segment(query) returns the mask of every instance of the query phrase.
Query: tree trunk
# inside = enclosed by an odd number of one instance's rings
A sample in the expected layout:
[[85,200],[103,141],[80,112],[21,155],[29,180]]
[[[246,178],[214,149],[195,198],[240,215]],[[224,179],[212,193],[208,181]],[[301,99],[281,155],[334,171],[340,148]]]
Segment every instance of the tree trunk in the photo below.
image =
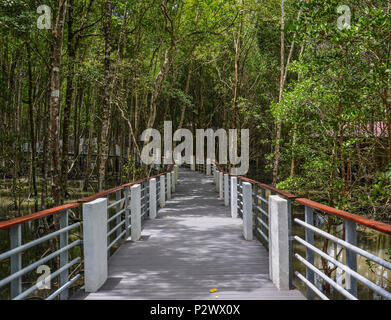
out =
[[[234,41],[235,53],[235,59],[234,86],[233,98],[234,116],[234,127],[238,129],[239,121],[238,98],[239,94],[240,80],[239,76],[240,62],[241,53],[242,39],[243,19],[242,14],[240,14],[239,29],[238,34],[237,32],[237,37]],[[244,1],[241,2],[241,8],[244,4]]]
[[[285,31],[284,33],[285,25],[285,15],[284,0],[281,0],[281,73],[280,80],[279,103],[282,99],[284,87],[285,63]],[[275,153],[273,167],[273,181],[272,183],[274,187],[277,183],[278,175],[278,171],[280,152],[280,144],[282,124],[281,120],[278,120],[276,131]]]
[[69,139],[69,130],[70,120],[72,105],[73,93],[74,89],[73,84],[76,53],[73,34],[73,0],[69,0],[68,25],[68,57],[67,76],[66,81],[67,85],[66,89],[65,100],[64,117],[63,122],[62,139],[63,143],[62,148],[61,175],[62,194],[63,198],[67,192],[68,170]]
[[49,146],[51,158],[51,192],[54,205],[61,205],[62,197],[61,179],[60,174],[61,170],[60,166],[59,137],[60,98],[61,84],[61,78],[60,73],[62,62],[62,46],[64,30],[64,23],[66,12],[67,0],[60,0],[56,17],[56,21],[52,33],[52,55],[51,60],[50,103],[49,108],[50,106],[49,135]]
[[93,100],[91,114],[89,121],[89,127],[88,144],[86,166],[84,185],[83,191],[87,192],[88,190],[89,181],[91,174],[92,170],[91,169],[92,147],[93,136],[94,132],[94,125],[96,109],[97,91],[96,87],[94,87],[93,90]]
[[38,210],[38,194],[36,180],[36,145],[35,132],[34,119],[33,96],[32,70],[31,59],[31,48],[27,43],[28,65],[28,79],[29,83],[28,88],[28,96],[29,114],[30,130],[31,148],[32,146],[31,153],[31,173],[33,190],[34,200],[34,209],[36,213]]
[[103,104],[102,125],[100,143],[100,159],[98,175],[99,191],[103,191],[105,184],[105,175],[106,163],[108,158],[109,150],[108,141],[110,125],[111,111],[111,65],[111,26],[112,4],[112,0],[106,0],[105,18],[104,27],[105,46],[104,69],[104,95]]

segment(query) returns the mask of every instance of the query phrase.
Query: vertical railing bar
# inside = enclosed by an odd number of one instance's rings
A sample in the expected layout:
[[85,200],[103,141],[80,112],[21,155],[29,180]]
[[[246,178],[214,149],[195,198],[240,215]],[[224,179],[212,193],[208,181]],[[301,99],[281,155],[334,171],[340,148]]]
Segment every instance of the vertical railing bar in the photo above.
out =
[[[356,223],[349,220],[345,220],[345,241],[355,246],[357,245],[357,240]],[[346,249],[346,265],[354,271],[357,271],[357,254],[350,249]],[[346,290],[354,296],[357,297],[357,279],[356,279],[348,274],[346,274]]]
[[126,236],[126,240],[129,236],[129,224],[130,226],[129,219],[130,217],[129,212],[130,208],[129,207],[129,197],[130,193],[129,191],[129,187],[125,187],[124,191],[125,195],[125,220]]
[[150,187],[149,183],[150,185],[150,180],[148,180],[144,183],[146,183],[146,187],[148,187],[148,189],[146,189],[146,212],[148,212],[148,218],[149,216],[151,211],[150,210]]
[[257,209],[258,201],[257,196],[258,188],[257,184],[253,184],[254,189],[253,196],[253,204],[254,202],[253,209],[253,215],[254,223],[253,222],[254,229],[253,231],[255,234],[255,230],[257,229],[259,223],[257,218],[258,214]]
[[[66,210],[61,213],[60,218],[60,229],[62,229],[68,227],[69,223],[69,214],[68,210]],[[60,277],[59,288],[60,288],[65,285],[68,281],[69,273],[69,269],[67,269],[62,272],[61,271]],[[68,230],[67,232],[61,233],[59,237],[60,237],[60,248],[62,248],[68,245],[69,234]],[[60,254],[60,268],[68,264],[69,258],[69,251],[65,251]],[[68,300],[69,294],[69,289],[67,288],[61,292],[59,296],[60,300]]]
[[289,289],[291,290],[295,289],[293,287],[293,247],[292,228],[292,206],[291,199],[287,199],[288,211],[288,237],[289,241],[288,245],[289,257]]
[[[21,224],[10,228],[10,250],[14,249],[22,245],[22,237]],[[21,252],[15,254],[10,257],[10,271],[11,275],[21,270],[22,266]],[[22,281],[21,276],[11,281],[11,299],[19,295],[22,291]]]
[[[313,208],[306,206],[305,207],[305,222],[311,225],[314,225],[314,217]],[[305,239],[309,244],[314,245],[314,233],[312,230],[306,229],[305,232]],[[306,248],[306,259],[310,264],[314,265],[314,252],[308,248]],[[314,273],[310,268],[306,267],[306,279],[314,285],[315,285],[314,277]],[[307,299],[310,300],[314,300],[315,294],[308,286],[307,288]]]
[[[122,189],[116,191],[116,201],[119,201],[121,199],[121,195]],[[116,218],[116,224],[119,225],[122,221],[122,217],[121,219],[122,214]],[[116,237],[120,237],[119,236],[122,232],[122,227],[121,227],[117,229],[116,233]],[[120,211],[121,203],[118,203],[116,206],[116,214]],[[121,240],[120,238],[117,243],[119,245]]]
[[[261,209],[262,207],[263,211],[261,211],[261,218],[264,223],[264,224],[262,224],[261,227],[262,232],[269,238],[270,236],[267,229],[266,229],[264,225],[268,225],[267,217],[266,216],[264,212],[268,212],[268,208],[266,203],[263,202],[265,201],[261,201]],[[266,192],[265,188],[261,188],[261,195],[265,200],[266,198]],[[262,239],[264,240],[264,244],[268,249],[268,245],[266,239]]]

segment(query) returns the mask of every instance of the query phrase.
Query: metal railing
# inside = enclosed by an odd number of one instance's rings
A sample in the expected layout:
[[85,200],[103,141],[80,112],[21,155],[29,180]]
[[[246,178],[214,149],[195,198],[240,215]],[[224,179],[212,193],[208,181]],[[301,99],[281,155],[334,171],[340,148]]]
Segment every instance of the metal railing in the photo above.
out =
[[[311,289],[307,291],[307,299],[314,299],[315,295],[323,299],[328,299],[315,284],[315,274],[326,282],[344,297],[350,300],[356,300],[358,297],[358,282],[365,286],[385,299],[391,299],[391,293],[357,272],[357,255],[360,255],[386,269],[391,271],[391,263],[370,253],[357,246],[357,225],[362,225],[366,227],[371,227],[379,231],[391,234],[391,226],[348,213],[337,209],[322,205],[307,199],[300,198],[295,200],[305,206],[305,221],[296,218],[292,221],[305,229],[305,240],[298,236],[294,236],[294,240],[299,244],[305,247],[306,254],[304,258],[296,252],[295,258],[306,266],[306,271],[305,277],[296,270],[295,275]],[[335,236],[315,226],[315,215],[323,213],[335,215],[342,219],[345,227],[345,235],[344,239]],[[336,267],[345,272],[345,288],[344,288],[323,272],[315,265],[315,254]],[[315,234],[323,239],[327,239],[339,245],[345,250],[346,262],[342,262],[324,251],[315,246]]]
[[[167,172],[114,188],[77,201],[77,202],[42,211],[0,223],[0,231],[9,232],[9,250],[0,254],[0,262],[9,266],[9,275],[0,280],[0,288],[10,299],[17,300],[29,298],[34,294],[36,298],[44,298],[49,301],[57,298],[64,300],[69,299],[69,288],[79,280],[83,280],[83,266],[82,237],[83,233],[81,219],[74,216],[75,223],[69,225],[69,215],[72,210],[81,210],[81,205],[100,198],[107,198],[107,243],[108,257],[115,252],[115,245],[119,246],[129,235],[131,227],[131,217],[130,213],[131,197],[130,188],[138,184],[142,185],[141,209],[142,221],[146,220],[150,211],[149,180],[156,178],[156,208],[160,207],[160,176],[164,176],[173,171],[173,163]],[[22,229],[37,220],[41,224],[43,219],[53,219],[56,230],[40,237],[23,241]],[[35,255],[24,262],[22,257],[30,249],[46,245],[41,257]],[[44,288],[51,288],[57,278],[56,290],[48,294],[45,290],[46,297],[42,294],[36,295],[37,290]],[[37,280],[36,273],[41,269],[46,272]],[[50,262],[57,268],[49,268],[45,264]],[[53,251],[53,243],[50,249],[48,242],[55,242]],[[25,276],[29,276],[29,281],[22,281]],[[26,283],[33,284],[26,288]],[[167,183],[165,183],[167,195]],[[76,246],[80,249],[75,250]]]
[[[45,298],[50,301],[58,296],[62,299],[68,299],[68,288],[78,280],[81,276],[80,272],[76,273],[74,271],[80,270],[81,254],[69,261],[70,251],[81,244],[82,240],[76,240],[69,242],[70,236],[70,232],[80,229],[82,223],[78,222],[69,225],[69,212],[78,206],[78,204],[70,204],[55,208],[46,210],[27,216],[0,223],[0,230],[9,230],[9,236],[10,250],[0,254],[0,261],[8,260],[10,267],[10,275],[0,280],[0,288],[10,284],[10,298],[14,300],[18,300],[26,298],[40,288],[49,287],[52,280],[59,277],[58,284],[58,289]],[[23,243],[22,227],[24,223],[30,223],[35,220],[47,217],[52,216],[59,218],[57,223],[53,223],[57,228],[57,230],[36,239]],[[47,243],[56,239],[55,250],[49,254],[39,257],[33,262],[26,265],[22,264],[23,256],[28,250]],[[39,271],[41,266],[44,274],[37,283],[26,288],[22,284],[22,280],[33,272]],[[51,264],[57,267],[54,271],[46,265],[50,262],[54,262]]]
[[[305,266],[305,276],[298,271],[294,271],[296,276],[307,288],[307,299],[313,299],[317,297],[325,300],[329,299],[319,282],[315,280],[315,275],[347,299],[354,300],[358,299],[358,281],[363,286],[368,288],[385,299],[391,299],[391,293],[357,272],[357,255],[361,256],[388,270],[391,270],[391,263],[359,247],[357,243],[357,227],[358,225],[391,235],[391,225],[376,221],[317,203],[308,199],[299,198],[291,194],[256,181],[240,176],[231,176],[216,160],[214,169],[217,173],[222,173],[238,179],[237,188],[237,205],[239,216],[243,219],[243,182],[251,183],[252,189],[253,232],[268,250],[270,236],[269,231],[269,195],[277,195],[287,201],[289,242],[288,246],[289,264],[289,287],[293,288],[292,280],[293,276],[293,258]],[[339,217],[343,220],[344,230],[344,240],[317,227],[315,223],[315,216],[325,214]],[[338,245],[345,250],[346,261],[342,262],[321,249],[317,248],[315,242],[315,235],[322,239],[326,239]],[[335,281],[318,267],[315,262],[315,255],[345,273],[345,287]],[[297,218],[292,219],[292,201],[300,205],[304,205],[305,221]],[[304,239],[296,235],[292,237],[292,222],[304,229],[305,235]],[[293,240],[297,245],[305,248],[305,257],[296,252],[293,256]]]

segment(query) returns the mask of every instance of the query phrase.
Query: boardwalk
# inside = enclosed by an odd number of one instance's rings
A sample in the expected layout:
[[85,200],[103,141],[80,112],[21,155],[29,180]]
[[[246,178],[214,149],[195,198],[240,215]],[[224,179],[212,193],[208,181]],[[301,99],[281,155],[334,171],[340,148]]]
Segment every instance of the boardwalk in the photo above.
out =
[[[229,209],[223,205],[223,201],[219,199],[211,179],[199,173],[181,169],[179,173],[179,181],[172,199],[166,202],[166,208],[160,209],[156,220],[147,220],[143,226],[142,241],[135,242],[129,241],[122,245],[110,259],[108,280],[98,292],[91,294],[79,293],[73,298],[78,299],[154,299],[159,300],[186,299],[241,299],[245,300],[256,299],[305,299],[299,291],[278,291],[269,279],[268,272],[268,253],[257,240],[245,241],[241,233],[242,219],[231,219]],[[219,289],[215,294],[208,291],[213,288]]]

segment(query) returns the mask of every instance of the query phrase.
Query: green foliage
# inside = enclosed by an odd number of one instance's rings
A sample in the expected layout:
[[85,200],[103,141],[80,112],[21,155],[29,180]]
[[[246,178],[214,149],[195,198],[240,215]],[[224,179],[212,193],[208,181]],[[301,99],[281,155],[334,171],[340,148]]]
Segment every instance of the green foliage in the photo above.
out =
[[[390,121],[383,115],[390,111],[384,99],[390,77],[386,67],[390,62],[387,47],[381,40],[391,31],[390,17],[384,5],[378,3],[368,8],[361,2],[348,1],[344,4],[349,6],[353,14],[350,28],[343,30],[337,29],[338,9],[340,2],[335,0],[311,0],[307,2],[297,2],[297,9],[302,8],[302,17],[294,26],[289,28],[291,32],[296,32],[299,45],[305,47],[303,54],[292,63],[289,70],[291,74],[296,74],[296,79],[290,81],[280,103],[271,103],[270,108],[276,122],[281,120],[287,129],[283,146],[285,151],[282,160],[281,181],[278,186],[300,193],[318,190],[312,197],[341,208],[368,215],[375,211],[378,218],[385,218],[389,207],[390,183],[386,162],[379,163],[376,155],[387,154],[389,146],[382,137],[375,136],[369,130],[371,124]],[[287,178],[292,155],[296,165],[294,176]],[[294,135],[296,140],[292,143]]]

